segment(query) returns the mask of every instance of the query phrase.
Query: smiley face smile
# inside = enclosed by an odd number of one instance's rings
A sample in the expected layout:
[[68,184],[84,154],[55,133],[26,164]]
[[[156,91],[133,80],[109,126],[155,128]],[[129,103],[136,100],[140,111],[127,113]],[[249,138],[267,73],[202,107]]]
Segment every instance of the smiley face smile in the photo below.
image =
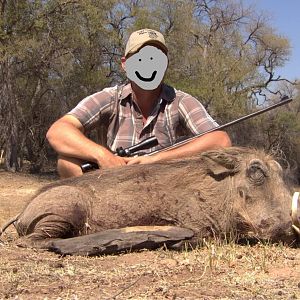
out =
[[157,71],[155,71],[153,72],[151,77],[150,78],[146,78],[141,76],[137,70],[135,73],[136,75],[140,80],[148,82],[153,81],[157,73]]

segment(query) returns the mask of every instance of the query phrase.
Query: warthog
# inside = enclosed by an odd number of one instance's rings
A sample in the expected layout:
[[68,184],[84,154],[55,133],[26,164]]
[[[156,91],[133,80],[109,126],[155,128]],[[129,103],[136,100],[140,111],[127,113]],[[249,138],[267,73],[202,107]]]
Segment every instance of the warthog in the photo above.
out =
[[[26,240],[34,242],[47,239],[68,238],[132,226],[169,226],[189,229],[186,235],[194,240],[205,237],[223,237],[229,234],[233,236],[291,243],[295,238],[290,215],[292,194],[284,182],[282,168],[272,157],[261,151],[245,148],[232,147],[226,149],[209,151],[188,159],[175,160],[147,165],[138,165],[95,171],[80,177],[60,181],[42,188],[23,211],[16,223],[16,227],[20,236],[26,236]],[[76,244],[81,242],[77,239]]]

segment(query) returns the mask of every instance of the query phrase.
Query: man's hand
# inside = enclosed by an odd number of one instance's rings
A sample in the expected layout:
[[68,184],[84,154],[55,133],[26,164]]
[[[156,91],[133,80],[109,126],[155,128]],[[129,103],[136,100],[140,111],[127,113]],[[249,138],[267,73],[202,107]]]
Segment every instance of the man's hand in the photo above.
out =
[[154,155],[152,156],[146,156],[128,157],[124,157],[124,161],[125,161],[127,165],[142,164],[149,164],[154,163],[158,161],[156,156]]
[[99,155],[98,160],[97,158],[97,163],[99,166],[100,167],[104,169],[117,167],[126,165],[126,161],[125,161],[124,157],[122,157],[115,155],[106,149],[103,149]]

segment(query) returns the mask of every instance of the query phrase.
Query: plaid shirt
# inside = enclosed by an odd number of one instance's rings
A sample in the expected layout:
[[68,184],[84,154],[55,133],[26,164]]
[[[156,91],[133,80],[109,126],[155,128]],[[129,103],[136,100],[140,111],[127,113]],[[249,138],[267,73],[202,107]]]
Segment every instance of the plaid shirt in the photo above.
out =
[[[72,110],[68,114],[75,116],[81,122],[86,132],[100,124],[108,117],[109,121],[107,125],[107,145],[113,152],[119,147],[126,148],[136,144],[151,136],[156,136],[160,145],[144,151],[147,152],[155,150],[174,144],[179,138],[184,136],[188,137],[196,135],[218,126],[218,125],[211,117],[200,102],[190,95],[164,84],[162,86],[162,91],[157,103],[144,125],[143,119],[140,109],[133,99],[131,85],[128,84],[124,86],[107,88],[103,90],[85,98]],[[115,121],[112,122],[112,115],[115,115]]]

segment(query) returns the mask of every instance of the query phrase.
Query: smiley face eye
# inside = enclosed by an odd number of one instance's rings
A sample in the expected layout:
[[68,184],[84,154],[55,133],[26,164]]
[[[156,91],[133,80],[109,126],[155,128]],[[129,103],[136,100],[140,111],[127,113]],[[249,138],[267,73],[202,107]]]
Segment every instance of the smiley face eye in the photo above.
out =
[[138,60],[141,61],[141,59]]
[[153,60],[153,57],[150,57],[150,60]]

